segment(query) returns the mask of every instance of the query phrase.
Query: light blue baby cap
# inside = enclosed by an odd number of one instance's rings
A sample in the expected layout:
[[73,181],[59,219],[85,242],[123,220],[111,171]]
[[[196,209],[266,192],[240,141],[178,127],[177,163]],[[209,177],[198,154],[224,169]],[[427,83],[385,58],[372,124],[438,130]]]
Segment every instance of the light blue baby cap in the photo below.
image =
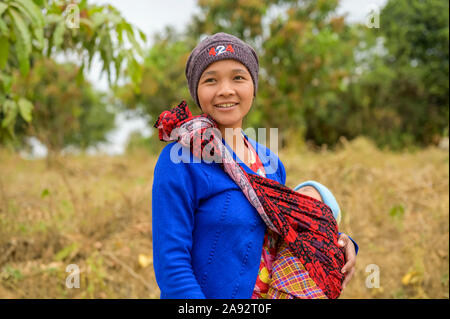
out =
[[334,196],[328,188],[321,184],[315,181],[307,181],[298,185],[294,188],[294,192],[301,188],[307,186],[312,186],[318,191],[322,198],[323,202],[324,203],[328,206],[329,206],[337,223],[339,223],[341,218],[341,211],[339,206]]

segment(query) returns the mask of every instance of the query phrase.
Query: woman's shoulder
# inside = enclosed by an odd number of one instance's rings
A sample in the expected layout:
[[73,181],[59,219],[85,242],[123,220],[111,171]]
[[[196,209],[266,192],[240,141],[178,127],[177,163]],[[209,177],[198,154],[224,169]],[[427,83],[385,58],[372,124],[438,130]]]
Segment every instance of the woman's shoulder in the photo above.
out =
[[[176,141],[173,142],[169,143],[162,149],[160,153],[157,161],[157,165],[168,166],[173,166],[175,165],[182,167],[187,167],[183,164],[195,163],[195,159],[190,151],[188,147],[184,147]],[[176,165],[182,163],[182,165]]]
[[207,176],[211,175],[206,164],[200,159],[194,156],[188,147],[183,146],[177,142],[171,142],[164,147],[160,153],[157,162],[155,166],[155,173],[159,173],[164,172],[164,174],[172,174],[176,179],[176,174],[179,174],[181,172],[185,172],[191,175],[198,175]]
[[210,173],[205,170],[205,165],[198,161],[192,155],[189,148],[183,147],[177,142],[172,142],[165,146],[161,151],[154,169],[153,184],[155,189],[164,188],[168,185],[174,188],[183,189],[190,189],[193,194],[195,189],[201,189],[204,191],[209,189],[210,181]]

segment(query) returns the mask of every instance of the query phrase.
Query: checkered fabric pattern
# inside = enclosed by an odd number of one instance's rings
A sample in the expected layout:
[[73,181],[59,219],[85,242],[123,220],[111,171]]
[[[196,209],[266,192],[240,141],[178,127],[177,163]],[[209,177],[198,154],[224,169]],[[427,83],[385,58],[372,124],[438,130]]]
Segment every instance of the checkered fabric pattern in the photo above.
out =
[[315,283],[311,278],[303,265],[298,258],[294,256],[291,249],[289,249],[286,243],[282,243],[279,248],[277,256],[272,266],[272,276],[266,299],[327,299],[325,294]]

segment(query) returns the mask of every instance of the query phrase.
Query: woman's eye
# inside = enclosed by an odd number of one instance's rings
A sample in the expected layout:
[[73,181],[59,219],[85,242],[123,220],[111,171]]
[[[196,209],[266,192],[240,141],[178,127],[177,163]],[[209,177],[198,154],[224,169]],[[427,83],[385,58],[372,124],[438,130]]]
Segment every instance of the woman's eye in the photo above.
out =
[[240,80],[245,79],[241,76],[235,76],[235,79]]
[[209,78],[204,81],[205,83],[208,82],[212,82],[216,80],[213,78]]

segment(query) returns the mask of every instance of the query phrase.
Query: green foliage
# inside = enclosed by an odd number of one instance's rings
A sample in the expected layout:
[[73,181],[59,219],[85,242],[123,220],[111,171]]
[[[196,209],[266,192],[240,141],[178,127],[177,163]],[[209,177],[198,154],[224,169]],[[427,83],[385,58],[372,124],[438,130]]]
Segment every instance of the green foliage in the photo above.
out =
[[33,118],[32,105],[36,106],[36,101],[32,100],[25,101],[24,96],[12,91],[14,80],[13,74],[16,70],[20,70],[22,76],[26,76],[36,61],[44,57],[53,58],[63,53],[77,59],[79,66],[76,81],[81,82],[83,78],[83,72],[91,67],[94,57],[98,57],[102,67],[102,73],[106,73],[110,86],[114,85],[120,77],[129,77],[133,83],[140,82],[141,70],[138,66],[139,57],[143,52],[141,42],[146,40],[145,35],[126,21],[117,9],[110,5],[100,6],[88,4],[87,0],[83,0],[75,5],[68,5],[56,0],[4,0],[0,5],[0,142],[4,142],[15,138],[15,128],[20,127],[21,121],[32,122]]
[[43,39],[44,17],[39,7],[32,0],[6,0],[0,3],[0,125],[0,142],[7,137],[13,137],[14,133],[13,129],[16,118],[19,114],[27,122],[31,121],[31,117],[30,102],[23,99],[22,97],[12,94],[11,90],[12,84],[12,69],[19,69],[23,75],[27,74],[30,68],[30,64],[31,54],[42,49],[44,40]]
[[165,33],[155,37],[153,46],[148,52],[144,59],[144,63],[138,67],[142,70],[142,76],[137,89],[135,89],[132,83],[116,88],[115,94],[122,102],[125,107],[140,110],[143,114],[150,115],[148,125],[152,127],[157,116],[164,110],[170,107],[175,106],[183,99],[186,99],[191,106],[193,112],[197,111],[194,103],[190,97],[185,78],[184,71],[185,66],[190,50],[185,38],[180,37],[172,29],[168,28]]
[[[398,130],[411,137],[414,142],[423,145],[437,143],[444,130],[448,130],[449,106],[449,2],[437,0],[429,1],[402,1],[389,1],[381,13],[383,18],[382,33],[388,53],[384,59],[385,66],[395,70],[396,76],[390,83],[391,91],[389,103],[401,118]],[[380,103],[388,102],[385,100]]]
[[197,40],[201,34],[211,34],[219,32],[226,32],[234,35],[252,44],[255,44],[255,40],[262,35],[263,31],[262,21],[271,5],[275,5],[285,1],[271,0],[240,0],[236,1],[230,0],[225,1],[203,0],[198,1],[200,13],[194,17],[194,21],[189,27],[188,34],[192,34]]
[[[123,18],[118,10],[110,5],[100,6],[88,5],[87,0],[83,0],[77,5],[78,11],[73,12],[69,7],[61,6],[58,1],[53,1],[46,7],[48,23],[45,30],[45,35],[49,42],[45,50],[45,54],[50,57],[61,52],[75,53],[81,62],[81,70],[91,67],[94,56],[99,55],[102,66],[102,73],[106,74],[111,85],[116,82],[125,72],[134,81],[139,80],[139,71],[132,67],[137,63],[138,56],[142,56],[143,52],[141,45],[137,38],[143,41],[147,40],[145,34],[134,27]],[[72,28],[66,27],[70,17],[79,12],[79,28]]]
[[46,198],[44,197],[50,196],[50,191],[46,188],[42,191],[41,196],[41,198]]
[[[104,96],[93,89],[90,83],[85,80],[76,80],[80,69],[74,64],[58,64],[50,59],[36,60],[34,66],[27,76],[15,75],[15,85],[12,90],[16,95],[25,97],[24,101],[34,101],[33,120],[30,125],[19,119],[15,128],[16,134],[22,138],[29,136],[35,136],[52,152],[57,152],[69,145],[84,149],[98,142],[105,141],[105,134],[114,127],[115,113],[109,108]],[[25,111],[30,109],[29,102],[25,102]]]
[[448,81],[448,1],[389,1],[380,14],[380,29],[369,29],[362,25],[358,27],[359,44],[356,51],[358,56],[364,56],[356,62],[360,72],[354,72],[346,90],[337,95],[344,112],[337,112],[341,118],[332,126],[333,130],[350,139],[362,134],[370,137],[381,147],[388,147],[392,149],[400,149],[414,145],[421,146],[438,143],[442,136],[448,133],[449,114]]
[[80,247],[79,243],[73,242],[56,253],[53,258],[56,261],[62,261],[66,259],[71,255],[72,255],[78,251]]
[[404,208],[402,204],[397,205],[393,206],[389,212],[390,217],[395,218],[402,218],[404,214]]
[[337,95],[345,89],[345,82],[349,77],[354,66],[353,53],[356,43],[354,36],[350,27],[345,25],[343,17],[335,16],[328,18],[329,14],[333,13],[337,5],[337,1],[325,5],[321,2],[310,1],[301,6],[296,3],[286,9],[284,17],[280,16],[274,19],[269,25],[270,33],[263,45],[264,52],[261,56],[261,64],[264,70],[261,80],[261,86],[264,93],[264,100],[260,102],[260,106],[264,111],[265,126],[282,128],[282,142],[297,143],[295,137],[302,131],[305,139],[311,139],[320,144],[324,143],[328,144],[337,142],[339,137],[329,124],[334,121],[337,111],[340,107]]

